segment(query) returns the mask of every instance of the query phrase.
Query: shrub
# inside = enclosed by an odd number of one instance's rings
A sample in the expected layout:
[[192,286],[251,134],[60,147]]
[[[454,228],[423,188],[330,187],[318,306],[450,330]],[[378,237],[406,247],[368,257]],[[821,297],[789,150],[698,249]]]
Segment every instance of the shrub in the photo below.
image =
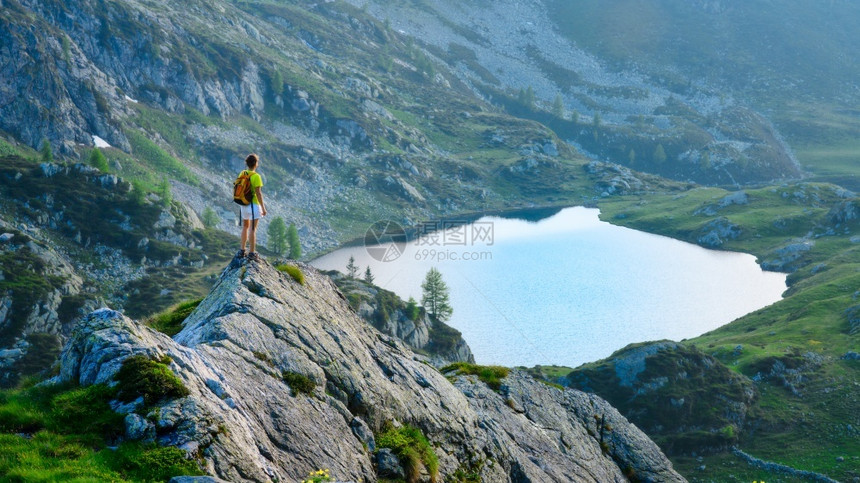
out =
[[505,378],[509,373],[510,369],[499,366],[483,366],[462,362],[457,362],[444,367],[441,371],[443,373],[453,372],[458,375],[476,375],[480,380],[488,385],[492,389],[498,391],[501,387],[501,379]]
[[197,299],[183,302],[170,309],[147,320],[146,325],[171,337],[182,331],[182,325],[185,320],[202,301],[202,299]]
[[429,442],[420,429],[407,425],[397,428],[389,428],[376,437],[377,448],[389,448],[397,455],[406,472],[408,482],[412,483],[417,482],[420,475],[421,466],[425,467],[430,475],[431,481],[435,482],[438,475],[438,459]]
[[105,462],[107,466],[119,472],[129,479],[136,481],[166,481],[177,475],[204,475],[193,461],[187,459],[184,451],[178,448],[170,446],[161,447],[154,444],[145,445],[137,443],[124,443],[113,453],[103,452]]
[[150,359],[141,355],[128,357],[123,363],[115,378],[118,382],[117,398],[122,401],[129,402],[143,396],[145,406],[150,406],[162,400],[184,397],[190,392],[165,364]]
[[305,285],[305,278],[304,274],[298,266],[286,264],[282,264],[275,267],[280,271],[288,274],[297,282],[302,285]]
[[316,385],[313,380],[304,375],[290,371],[284,371],[282,374],[283,381],[289,385],[292,391],[292,395],[296,396],[299,392],[311,396]]

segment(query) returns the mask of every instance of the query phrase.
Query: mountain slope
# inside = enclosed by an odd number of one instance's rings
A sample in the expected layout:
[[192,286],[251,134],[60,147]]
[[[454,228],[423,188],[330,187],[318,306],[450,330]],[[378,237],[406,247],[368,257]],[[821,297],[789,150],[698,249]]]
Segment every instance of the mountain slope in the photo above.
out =
[[[11,0],[0,13],[5,86],[0,91],[0,129],[35,149],[46,137],[60,154],[74,158],[98,136],[113,146],[104,150],[116,174],[154,183],[167,174],[177,197],[199,213],[208,205],[217,209],[225,230],[236,217],[226,188],[248,151],[259,151],[271,210],[295,221],[305,234],[306,251],[315,252],[362,233],[368,224],[387,216],[417,222],[451,212],[576,199],[592,195],[590,184],[580,181],[583,160],[544,126],[508,115],[474,95],[445,65],[412,40],[347,4],[326,2],[168,2],[40,2]],[[522,174],[511,169],[532,159],[546,167]],[[540,147],[553,146],[547,154]]]
[[[110,381],[128,357],[136,354],[160,360],[169,355],[169,365],[191,394],[144,409],[142,401],[125,406],[130,418],[156,428],[159,443],[178,446],[201,458],[209,472],[231,481],[299,479],[318,468],[327,468],[338,478],[360,481],[376,480],[372,451],[385,428],[407,424],[418,428],[431,441],[438,460],[439,478],[446,479],[457,471],[476,472],[483,481],[626,481],[625,475],[648,481],[683,481],[653,443],[601,399],[575,391],[550,388],[517,371],[509,374],[496,391],[473,376],[445,376],[417,359],[401,342],[381,334],[357,318],[329,279],[304,264],[305,285],[263,263],[233,262],[224,271],[213,290],[184,323],[184,329],[172,340],[105,308],[93,313],[77,329],[62,355],[60,379],[86,385]],[[309,387],[301,389],[300,381],[309,382]]]
[[[423,41],[432,53],[452,66],[455,74],[478,94],[518,116],[535,119],[552,128],[562,138],[594,158],[611,161],[678,180],[727,185],[768,182],[775,179],[800,177],[801,171],[793,155],[770,120],[751,102],[735,100],[727,87],[686,76],[651,78],[647,67],[631,65],[619,70],[599,53],[583,48],[592,44],[579,41],[583,28],[567,36],[571,18],[588,25],[605,17],[602,5],[584,6],[579,2],[453,2],[391,2],[352,0],[353,5],[369,5],[368,10],[378,18],[389,19],[396,28]],[[588,40],[601,44],[612,33],[590,30]],[[612,40],[626,41],[624,33],[613,32]],[[609,15],[605,22],[611,23],[616,17]]]

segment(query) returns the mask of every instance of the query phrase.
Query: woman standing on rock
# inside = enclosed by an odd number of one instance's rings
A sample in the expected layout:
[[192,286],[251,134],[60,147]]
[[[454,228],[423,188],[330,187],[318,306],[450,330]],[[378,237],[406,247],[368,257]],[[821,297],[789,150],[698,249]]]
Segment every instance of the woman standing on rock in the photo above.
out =
[[256,172],[259,165],[259,157],[255,154],[249,154],[245,161],[247,169],[240,173],[240,177],[244,175],[249,176],[252,194],[251,204],[241,206],[241,213],[242,229],[240,241],[241,245],[236,257],[243,258],[246,256],[246,243],[250,240],[250,250],[247,254],[247,258],[252,261],[260,261],[259,255],[256,251],[256,231],[259,219],[267,214],[263,200],[262,189],[263,183],[260,174]]

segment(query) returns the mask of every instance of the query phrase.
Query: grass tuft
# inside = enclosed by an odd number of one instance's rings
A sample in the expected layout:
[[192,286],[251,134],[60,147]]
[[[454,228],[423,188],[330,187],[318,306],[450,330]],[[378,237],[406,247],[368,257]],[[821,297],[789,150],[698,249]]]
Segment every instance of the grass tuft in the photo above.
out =
[[419,481],[421,467],[425,467],[430,475],[431,481],[435,482],[438,477],[438,459],[429,442],[420,429],[407,425],[397,428],[390,427],[376,437],[377,448],[389,448],[397,455],[406,472],[407,482],[412,483]]
[[477,375],[480,381],[486,383],[492,390],[499,391],[501,387],[501,379],[508,376],[510,369],[499,366],[484,366],[462,362],[457,362],[442,368],[441,373],[446,373],[453,372],[457,375]]
[[152,317],[145,322],[147,326],[172,337],[181,331],[185,320],[202,301],[202,299],[197,299],[183,302],[164,312]]
[[281,264],[275,267],[275,268],[280,271],[288,274],[297,282],[301,285],[305,286],[305,275],[298,266],[286,264]]
[[129,402],[143,396],[145,406],[150,406],[162,400],[184,397],[190,392],[165,364],[150,359],[141,355],[128,357],[123,363],[115,378],[118,382],[117,398],[122,401]]
[[294,397],[299,393],[308,395],[312,395],[316,385],[313,380],[304,375],[290,371],[284,371],[282,374],[283,381],[288,384],[291,389]]

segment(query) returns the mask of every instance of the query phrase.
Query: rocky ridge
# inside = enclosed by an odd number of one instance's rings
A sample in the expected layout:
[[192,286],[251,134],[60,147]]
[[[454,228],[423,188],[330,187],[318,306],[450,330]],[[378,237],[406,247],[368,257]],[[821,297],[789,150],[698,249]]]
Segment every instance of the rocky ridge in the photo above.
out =
[[427,356],[430,363],[437,367],[442,367],[453,362],[475,362],[473,354],[459,331],[440,321],[434,319],[420,306],[414,307],[414,314],[410,313],[409,305],[392,292],[362,280],[351,278],[338,272],[334,271],[325,273],[330,276],[338,288],[345,296],[356,313],[380,331],[403,341],[415,351]]
[[[153,357],[170,356],[170,368],[191,392],[189,396],[163,403],[144,413],[139,403],[123,407],[130,428],[151,427],[155,430],[134,431],[138,437],[156,438],[162,444],[176,445],[200,457],[209,473],[231,481],[262,481],[299,479],[322,466],[340,480],[375,481],[374,436],[386,426],[408,424],[419,428],[433,444],[442,478],[466,467],[478,470],[483,481],[625,481],[634,475],[642,481],[683,481],[655,444],[603,400],[578,391],[554,389],[514,370],[496,392],[473,376],[455,376],[453,382],[415,356],[402,342],[377,331],[358,317],[326,276],[303,264],[304,286],[265,263],[232,262],[223,272],[212,292],[185,321],[184,329],[171,339],[106,308],[92,313],[75,330],[62,355],[60,380],[89,384],[110,381],[126,358],[138,354]],[[299,374],[314,383],[309,394],[299,393],[284,382],[284,374]]]

